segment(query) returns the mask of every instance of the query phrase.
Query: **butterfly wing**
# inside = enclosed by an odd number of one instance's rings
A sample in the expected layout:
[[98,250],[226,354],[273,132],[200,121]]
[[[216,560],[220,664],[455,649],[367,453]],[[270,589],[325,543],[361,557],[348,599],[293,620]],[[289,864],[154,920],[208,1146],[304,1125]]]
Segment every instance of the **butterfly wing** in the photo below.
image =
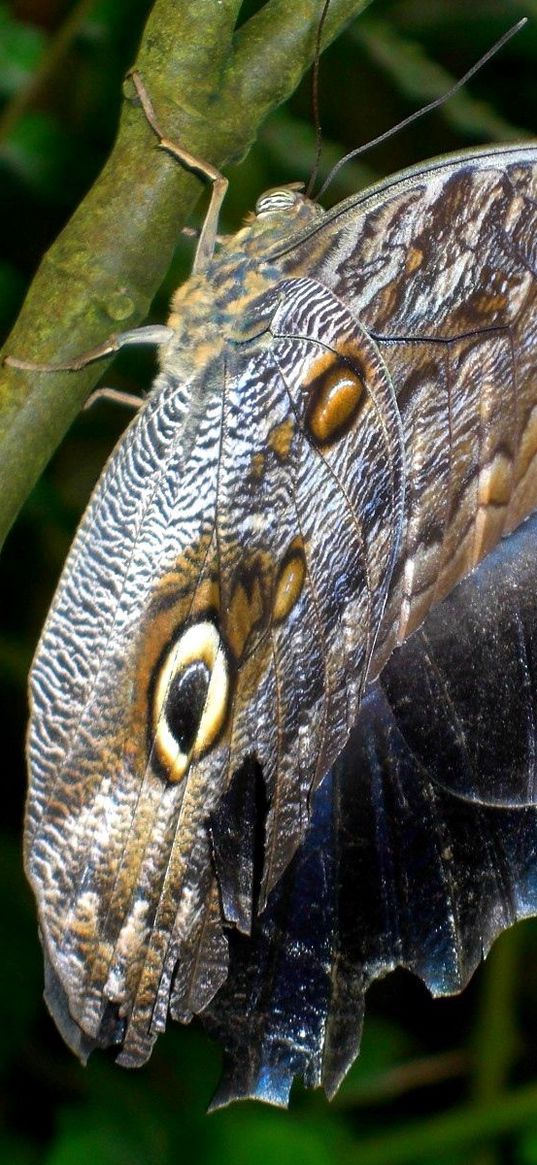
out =
[[[70,1041],[86,1052],[97,1043],[121,1042],[136,1001],[145,1018],[131,1030],[147,1040],[151,1018],[158,1024],[161,982],[167,1014],[169,994],[163,972],[166,954],[181,944],[173,925],[177,920],[177,895],[165,890],[180,873],[180,856],[173,851],[175,834],[182,829],[189,836],[191,806],[182,783],[163,781],[154,751],[148,702],[152,663],[163,649],[165,611],[170,608],[169,589],[185,610],[192,604],[177,575],[167,587],[180,544],[201,546],[193,566],[203,582],[204,552],[213,535],[202,502],[205,493],[214,494],[216,456],[210,464],[201,452],[221,419],[221,395],[209,393],[202,406],[193,391],[186,397],[185,387],[163,374],[158,390],[115,451],[91,501],[70,556],[34,662],[31,682],[32,714],[29,737],[30,784],[25,837],[27,870],[38,899],[42,936],[49,967],[49,1000],[61,1027],[70,1032]],[[219,981],[214,948],[220,948],[220,965],[225,964],[225,941],[210,909],[199,939],[212,953],[215,982]],[[210,878],[192,892],[191,914],[196,914],[197,900],[216,903]],[[154,967],[152,1000],[140,995]],[[152,636],[154,608],[161,610],[161,623]],[[185,493],[178,499],[178,481]]]
[[307,267],[354,314],[376,344],[394,385],[405,439],[405,520],[384,623],[378,637],[377,672],[397,642],[402,642],[421,621],[432,603],[437,601],[536,505],[537,272],[537,150],[530,145],[489,149],[438,160],[397,176],[335,208],[296,244],[273,256],[290,275]]
[[[181,1020],[204,1008],[227,974],[226,921],[248,932],[256,909],[279,880],[306,832],[314,789],[352,732],[367,679],[380,670],[387,655],[490,543],[533,505],[532,391],[534,393],[535,270],[530,261],[535,152],[521,150],[490,161],[484,153],[418,173],[344,209],[268,263],[275,288],[251,306],[251,318],[211,349],[219,325],[207,320],[185,377],[176,345],[148,403],[110,461],[74,545],[34,663],[26,849],[28,872],[37,895],[49,973],[48,1000],[72,1043],[85,1055],[94,1043],[118,1044],[124,1064],[144,1061],[170,1010]],[[458,276],[436,267],[431,251],[411,257],[412,240],[436,225],[444,190],[458,188],[458,218],[448,216],[445,252],[455,251]],[[252,823],[253,844],[238,844],[237,811],[225,800],[237,777],[256,782],[260,772],[268,804],[251,795],[246,820]],[[475,324],[476,287],[485,270],[500,271],[506,283],[487,315],[491,328]],[[488,267],[469,242],[478,202]],[[225,874],[227,842],[240,859],[236,879]],[[255,835],[264,851],[261,889]],[[466,202],[469,171],[475,200]]]
[[[214,1101],[215,1107],[246,1095],[285,1105],[294,1075],[333,1094],[359,1049],[365,992],[371,981],[400,965],[411,969],[436,996],[460,991],[497,935],[514,921],[537,912],[537,808],[486,805],[452,793],[453,739],[459,742],[460,771],[478,791],[484,739],[504,740],[496,759],[498,780],[532,788],[535,780],[537,603],[535,589],[537,522],[535,516],[505,541],[429,615],[421,630],[395,653],[364,700],[350,741],[316,795],[307,838],[258,921],[251,939],[232,935],[229,977],[203,1017],[207,1028],[226,1048],[224,1076]],[[416,752],[416,708],[421,723],[436,726]]]
[[[402,447],[398,412],[389,378],[373,343],[323,288],[311,303],[312,286],[295,283],[284,304],[272,305],[268,331],[240,348],[227,345],[184,388],[170,357],[153,394],[123,439],[95,492],[68,561],[33,667],[29,754],[32,773],[26,827],[27,868],[38,897],[48,972],[47,999],[70,1043],[84,1056],[95,1043],[120,1045],[120,1062],[133,1065],[146,1059],[169,1011],[183,1021],[203,1008],[225,978],[228,963],[224,920],[249,930],[257,893],[251,849],[241,853],[240,888],[225,898],[216,879],[208,820],[235,773],[260,768],[268,800],[263,894],[276,882],[306,831],[311,790],[343,745],[356,713],[393,567],[402,510]],[[326,424],[334,405],[327,387],[350,398],[334,457],[328,441],[312,442],[307,426]],[[339,314],[321,343],[314,330],[319,309],[332,315]],[[358,455],[352,445],[357,424],[366,429]],[[346,689],[349,652],[353,651],[353,693]],[[326,563],[338,560],[337,588],[332,586]]]

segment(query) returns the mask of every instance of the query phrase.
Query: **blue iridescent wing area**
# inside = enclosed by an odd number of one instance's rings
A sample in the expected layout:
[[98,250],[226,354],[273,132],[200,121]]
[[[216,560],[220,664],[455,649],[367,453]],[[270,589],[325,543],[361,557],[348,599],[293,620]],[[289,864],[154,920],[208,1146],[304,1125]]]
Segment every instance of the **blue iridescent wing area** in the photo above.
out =
[[[537,600],[534,583],[537,560],[537,520],[535,516],[507,539],[427,619],[422,629],[392,656],[380,679],[369,690],[348,746],[316,793],[311,824],[305,841],[256,924],[252,938],[230,933],[231,961],[228,979],[202,1018],[225,1048],[224,1076],[213,1103],[216,1107],[247,1095],[285,1105],[295,1075],[333,1094],[359,1049],[365,992],[371,981],[399,965],[411,969],[437,995],[460,992],[497,935],[514,922],[537,911],[537,809],[523,803],[533,793],[536,766]],[[255,826],[252,793],[245,817]],[[212,824],[216,835],[225,815]]]

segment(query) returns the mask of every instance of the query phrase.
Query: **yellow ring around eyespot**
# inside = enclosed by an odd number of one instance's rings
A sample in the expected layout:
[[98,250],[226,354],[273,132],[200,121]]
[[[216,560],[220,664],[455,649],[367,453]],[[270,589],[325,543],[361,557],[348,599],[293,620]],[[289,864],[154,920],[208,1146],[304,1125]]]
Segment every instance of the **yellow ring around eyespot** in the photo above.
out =
[[[224,726],[228,710],[230,686],[227,659],[218,630],[209,620],[190,626],[175,642],[164,660],[155,686],[153,704],[153,721],[156,727],[154,742],[158,757],[170,781],[177,782],[183,779],[192,760],[198,758],[208,751]],[[210,674],[204,708],[192,748],[187,753],[181,749],[169,726],[164,710],[171,683],[180,671],[195,663],[204,663]]]

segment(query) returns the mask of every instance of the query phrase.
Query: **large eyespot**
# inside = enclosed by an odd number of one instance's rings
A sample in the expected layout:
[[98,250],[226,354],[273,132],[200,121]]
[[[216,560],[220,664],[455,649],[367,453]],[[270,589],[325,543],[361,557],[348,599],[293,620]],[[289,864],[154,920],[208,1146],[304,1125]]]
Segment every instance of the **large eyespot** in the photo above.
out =
[[229,664],[219,632],[212,622],[207,620],[188,627],[171,646],[159,663],[154,685],[153,704],[153,729],[156,754],[170,781],[177,782],[184,777],[192,760],[205,754],[217,740],[225,724],[228,712],[230,689]]

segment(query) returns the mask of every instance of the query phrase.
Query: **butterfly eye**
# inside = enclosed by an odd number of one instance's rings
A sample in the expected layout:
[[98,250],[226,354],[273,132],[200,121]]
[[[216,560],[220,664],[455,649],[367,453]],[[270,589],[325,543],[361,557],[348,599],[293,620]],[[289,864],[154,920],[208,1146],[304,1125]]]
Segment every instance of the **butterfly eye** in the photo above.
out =
[[156,754],[170,781],[177,782],[184,777],[192,759],[201,757],[214,745],[224,727],[228,711],[230,687],[228,661],[218,630],[212,622],[204,621],[187,628],[173,644],[159,663],[154,686],[153,707],[154,746]]
[[255,211],[257,219],[268,214],[276,213],[290,209],[296,204],[300,197],[298,190],[290,186],[289,187],[275,188],[267,191],[256,201]]

